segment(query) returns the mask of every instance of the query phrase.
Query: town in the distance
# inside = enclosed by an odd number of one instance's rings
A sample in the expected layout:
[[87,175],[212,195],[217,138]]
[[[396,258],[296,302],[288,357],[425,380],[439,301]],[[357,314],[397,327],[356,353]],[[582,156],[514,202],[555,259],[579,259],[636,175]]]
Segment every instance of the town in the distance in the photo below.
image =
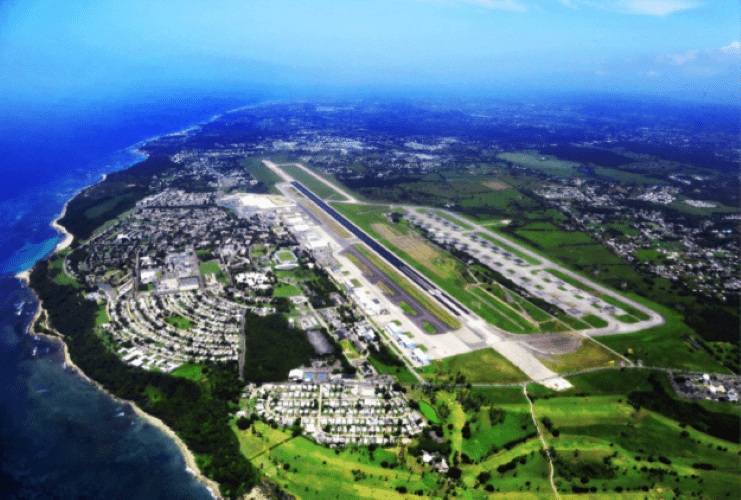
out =
[[[572,103],[544,105],[447,104],[372,101],[335,103],[277,103],[235,110],[189,130],[149,141],[139,149],[149,158],[84,190],[69,202],[60,223],[75,239],[33,270],[31,283],[45,306],[33,329],[38,333],[64,335],[73,361],[115,394],[133,401],[171,426],[194,453],[201,472],[221,485],[221,496],[237,498],[259,483],[260,494],[277,498],[489,498],[541,498],[635,494],[629,498],[725,498],[739,495],[739,390],[738,303],[741,292],[739,183],[733,139],[720,126],[695,130],[692,120],[653,122],[650,115],[615,114],[607,121]],[[234,432],[217,438],[247,465],[224,465],[189,421],[192,417]],[[99,380],[106,369],[90,352],[106,353],[106,366],[137,377],[130,382]],[[191,390],[195,401],[214,405],[211,415],[192,416],[184,404]],[[72,314],[86,315],[90,336],[74,333]]]

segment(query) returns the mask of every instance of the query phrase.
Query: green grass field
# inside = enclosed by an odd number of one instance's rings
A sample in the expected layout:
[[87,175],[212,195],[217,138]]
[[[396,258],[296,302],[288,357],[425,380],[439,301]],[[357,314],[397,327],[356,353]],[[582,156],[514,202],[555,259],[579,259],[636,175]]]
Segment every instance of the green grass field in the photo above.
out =
[[262,163],[262,157],[253,157],[244,159],[241,162],[244,167],[252,176],[256,180],[263,183],[268,188],[270,193],[275,194],[279,194],[279,192],[275,186],[276,183],[282,182],[282,178],[275,173],[269,168]]
[[441,423],[443,421],[437,414],[434,408],[430,405],[423,401],[419,402],[420,411],[429,421],[435,424]]
[[608,326],[607,321],[593,314],[589,314],[582,317],[581,320],[587,323],[595,328],[603,328]]
[[169,316],[164,320],[169,324],[181,330],[190,330],[193,326],[191,321],[185,317],[179,316]]
[[694,336],[695,332],[682,322],[683,318],[677,311],[653,304],[638,296],[629,297],[639,303],[644,301],[653,309],[660,313],[666,320],[665,324],[637,332],[599,337],[601,342],[634,361],[641,359],[645,365],[672,368],[679,368],[694,371],[704,371],[720,373],[730,373],[730,371],[706,352],[696,350],[684,339],[685,335]]
[[110,322],[109,316],[108,316],[105,304],[101,305],[96,313],[95,320],[95,326],[99,326],[106,323]]
[[344,201],[348,198],[346,198],[331,187],[317,179],[300,168],[294,165],[280,165],[279,167],[319,197],[319,198],[340,201]]
[[219,264],[215,261],[200,263],[200,271],[201,275],[212,274],[218,274],[221,270]]
[[493,447],[502,448],[505,444],[521,438],[536,431],[529,411],[507,411],[502,423],[492,424],[489,416],[488,407],[476,413],[476,422],[471,425],[471,439],[463,439],[461,451],[474,460],[478,460],[485,456]]
[[571,373],[577,371],[599,367],[616,366],[618,361],[621,359],[591,339],[583,339],[581,347],[574,353],[562,355],[550,355],[558,361],[542,360],[543,364],[550,369],[561,374]]
[[[415,375],[408,370],[407,366],[399,367],[387,365],[374,356],[368,356],[368,360],[379,374],[384,374],[393,376],[399,383],[406,384],[416,384],[420,382]],[[396,346],[392,343],[395,348]]]
[[[547,444],[555,449],[558,457],[556,480],[560,492],[571,493],[572,485],[583,486],[581,471],[592,470],[586,486],[596,486],[600,494],[590,494],[587,498],[676,498],[676,493],[681,491],[681,497],[717,498],[738,497],[741,490],[739,455],[741,447],[700,433],[688,427],[684,429],[676,422],[646,410],[635,411],[619,394],[610,396],[560,397],[534,402],[537,418],[548,417],[559,432],[559,437],[545,430]],[[692,467],[696,463],[712,464],[714,471],[703,471]],[[609,455],[609,468],[588,465],[603,462]],[[614,496],[616,491],[636,492]],[[687,437],[680,435],[686,429]],[[659,457],[664,457],[665,462],[660,462]]]
[[301,295],[304,293],[299,287],[292,285],[282,285],[273,289],[273,297],[289,297]]
[[404,312],[413,316],[417,316],[418,312],[411,307],[410,305],[405,302],[401,301],[403,302],[400,302],[399,306]]
[[423,326],[424,330],[428,333],[433,334],[437,333],[437,329],[431,324],[428,322],[423,322]]
[[492,348],[487,348],[465,354],[458,355],[438,360],[433,360],[424,370],[422,377],[431,382],[440,383],[448,382],[451,378],[455,379],[459,374],[464,376],[467,383],[514,383],[527,381],[528,377],[518,368]]

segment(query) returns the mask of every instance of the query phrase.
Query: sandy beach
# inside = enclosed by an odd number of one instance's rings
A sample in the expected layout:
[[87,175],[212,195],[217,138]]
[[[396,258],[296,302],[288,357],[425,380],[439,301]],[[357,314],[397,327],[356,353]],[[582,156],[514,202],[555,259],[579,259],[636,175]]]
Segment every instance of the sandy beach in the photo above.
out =
[[[159,429],[174,441],[184,458],[188,469],[196,478],[208,488],[214,498],[221,499],[218,483],[204,476],[201,472],[192,453],[174,431],[159,419],[143,411],[133,402],[119,398],[109,392],[100,384],[86,375],[72,360],[66,345],[61,334],[54,332],[56,336],[34,331],[33,326],[41,315],[43,311],[43,305],[37,296],[39,304],[35,315],[28,328],[28,334],[43,336],[61,343],[65,359],[65,366],[69,366],[76,370],[82,377],[112,398],[123,404],[129,404],[140,418],[144,418],[151,424]],[[54,253],[61,251],[70,246],[75,237],[57,222],[64,217],[69,203],[79,192],[66,202],[61,213],[50,225],[65,237],[55,248]],[[19,273],[14,276],[29,285],[31,269]],[[107,176],[104,173],[100,182],[104,182]]]
[[139,417],[145,419],[151,424],[156,427],[173,440],[184,457],[187,467],[197,480],[205,485],[210,491],[213,497],[217,499],[223,499],[220,495],[218,483],[204,476],[201,472],[192,453],[174,431],[158,418],[148,414],[139,408],[134,402],[122,399],[112,394],[108,391],[100,384],[86,375],[72,360],[69,354],[66,343],[62,340],[62,335],[55,332],[58,336],[54,336],[39,332],[33,331],[33,326],[42,313],[43,308],[40,302],[33,320],[30,324],[28,330],[28,334],[42,336],[57,342],[61,342],[65,360],[65,365],[73,368],[87,381],[92,384],[112,398],[120,403],[130,405]]

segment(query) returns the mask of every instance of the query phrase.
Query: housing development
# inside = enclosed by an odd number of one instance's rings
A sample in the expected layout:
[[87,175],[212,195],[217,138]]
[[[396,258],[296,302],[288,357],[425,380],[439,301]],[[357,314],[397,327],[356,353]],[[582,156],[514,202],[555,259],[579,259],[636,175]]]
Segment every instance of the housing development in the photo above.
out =
[[[271,106],[240,111],[187,132],[158,138],[141,147],[148,160],[79,193],[60,222],[76,237],[73,245],[52,255],[32,279],[48,310],[35,321],[38,333],[66,335],[71,351],[99,375],[109,385],[170,422],[198,454],[198,465],[220,483],[224,497],[257,481],[300,498],[434,497],[483,499],[499,492],[529,498],[629,492],[654,498],[683,498],[679,492],[699,492],[703,471],[714,471],[719,478],[708,498],[719,498],[737,490],[738,429],[739,353],[731,334],[739,294],[738,217],[726,179],[711,169],[686,165],[674,173],[675,161],[608,147],[615,137],[584,136],[558,148],[541,137],[523,142],[514,135],[490,141],[481,130],[490,115],[463,113],[460,134],[429,132],[445,122],[436,111],[413,111],[422,124],[416,133],[373,132],[373,119],[356,117],[353,106]],[[549,127],[557,127],[558,110],[541,110]],[[89,329],[76,334],[72,314],[84,317]],[[500,120],[536,120],[527,109]],[[391,109],[367,107],[367,116],[389,116]],[[270,124],[282,116],[292,125],[273,130]],[[348,127],[346,117],[361,120],[365,127]],[[340,486],[330,486],[330,477],[343,477]]]

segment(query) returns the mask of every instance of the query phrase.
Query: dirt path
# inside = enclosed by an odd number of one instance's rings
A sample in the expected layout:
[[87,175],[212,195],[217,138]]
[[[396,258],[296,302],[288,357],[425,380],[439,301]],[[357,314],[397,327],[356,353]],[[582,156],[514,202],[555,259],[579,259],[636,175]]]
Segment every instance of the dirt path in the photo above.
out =
[[554,479],[555,471],[551,456],[550,451],[546,443],[539,426],[537,420],[535,416],[534,409],[532,402],[527,394],[527,384],[523,384],[523,390],[524,394],[529,403],[531,412],[532,419],[535,426],[549,462],[550,468],[550,481],[555,497],[560,500],[560,496],[555,485]]

